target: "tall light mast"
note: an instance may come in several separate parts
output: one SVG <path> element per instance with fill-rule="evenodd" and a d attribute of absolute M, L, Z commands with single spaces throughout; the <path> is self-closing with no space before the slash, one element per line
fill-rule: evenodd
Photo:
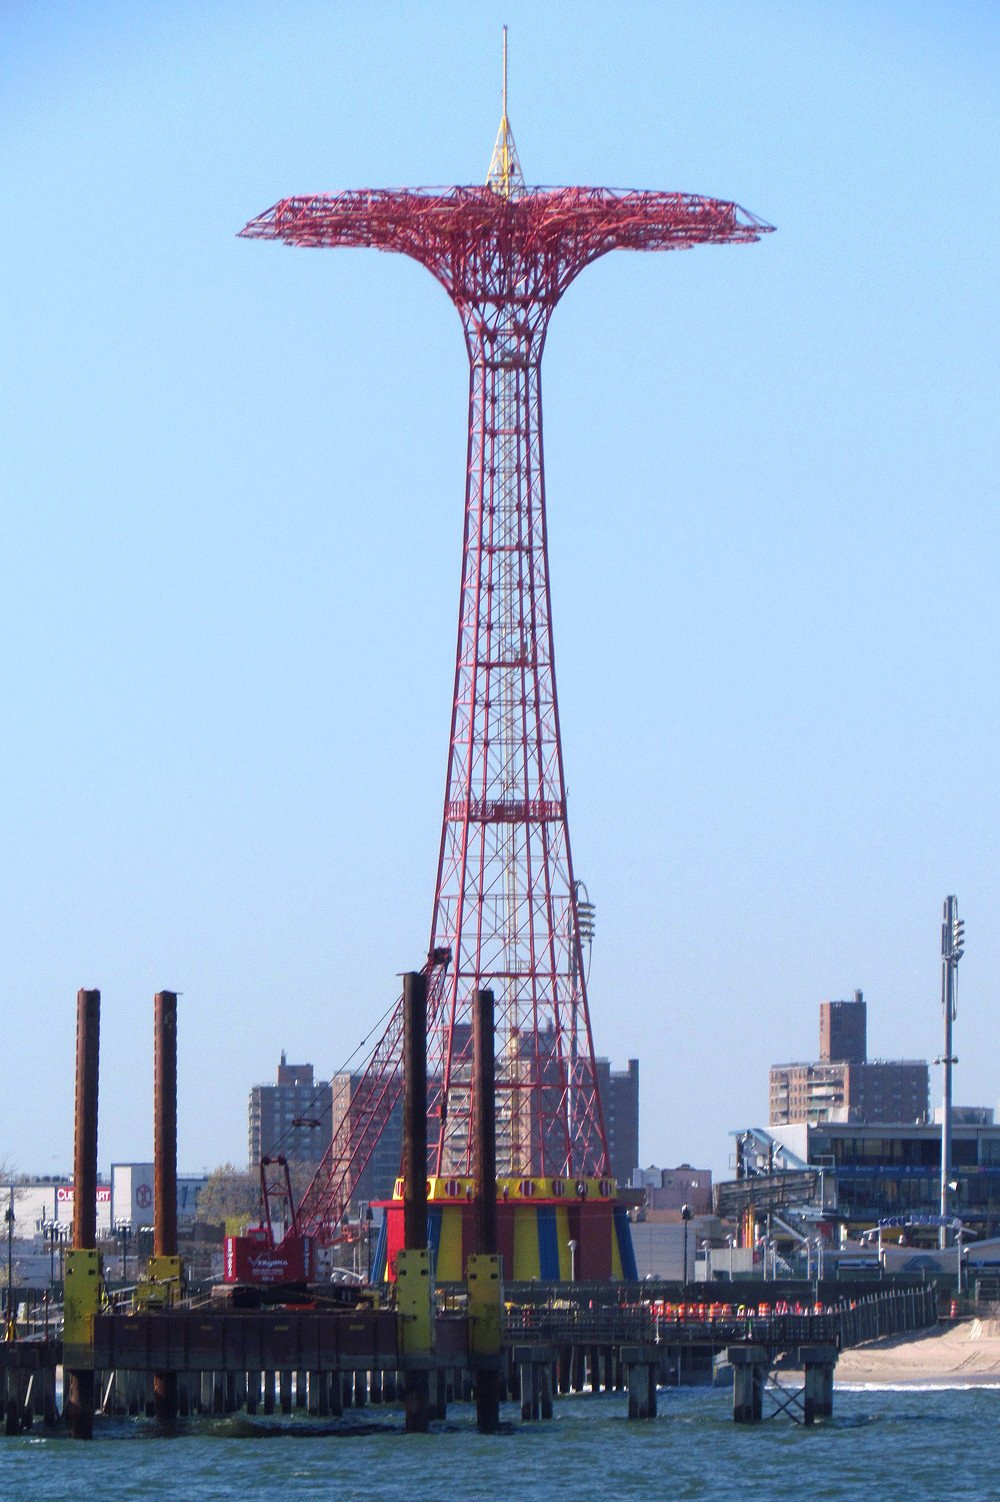
<path fill-rule="evenodd" d="M 950 1216 L 952 1081 L 952 1069 L 958 1060 L 953 1053 L 953 1025 L 957 1012 L 957 967 L 964 951 L 964 921 L 959 918 L 957 898 L 950 894 L 944 901 L 942 932 L 942 1003 L 944 1018 L 944 1054 L 938 1061 L 944 1066 L 943 1104 L 941 1130 L 941 1164 L 939 1249 L 947 1246 L 947 1220 Z"/>

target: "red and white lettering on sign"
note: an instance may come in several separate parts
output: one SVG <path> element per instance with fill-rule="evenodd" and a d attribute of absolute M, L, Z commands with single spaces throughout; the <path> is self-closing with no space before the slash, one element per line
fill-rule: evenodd
<path fill-rule="evenodd" d="M 57 1203 L 72 1203 L 74 1199 L 74 1186 L 58 1186 L 57 1191 Z M 98 1186 L 96 1190 L 96 1200 L 97 1204 L 106 1203 L 111 1204 L 111 1191 L 110 1186 Z"/>
<path fill-rule="evenodd" d="M 224 1282 L 244 1282 L 255 1284 L 277 1284 L 309 1281 L 315 1274 L 314 1248 L 310 1238 L 287 1236 L 277 1248 L 250 1236 L 226 1238 Z"/>

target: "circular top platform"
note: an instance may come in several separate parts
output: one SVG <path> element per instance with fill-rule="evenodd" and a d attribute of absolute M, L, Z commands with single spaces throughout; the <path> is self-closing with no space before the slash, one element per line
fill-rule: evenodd
<path fill-rule="evenodd" d="M 581 187 L 527 188 L 507 198 L 488 185 L 444 188 L 359 190 L 285 198 L 249 222 L 240 233 L 245 238 L 279 239 L 290 245 L 370 247 L 410 254 L 450 282 L 460 263 L 468 276 L 470 259 L 494 264 L 496 259 L 552 262 L 546 281 L 563 287 L 583 266 L 611 249 L 658 250 L 686 248 L 699 243 L 752 243 L 774 228 L 734 203 L 691 194 Z"/>

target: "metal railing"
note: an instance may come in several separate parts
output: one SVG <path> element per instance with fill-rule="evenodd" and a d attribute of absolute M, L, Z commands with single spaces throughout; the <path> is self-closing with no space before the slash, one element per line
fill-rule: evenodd
<path fill-rule="evenodd" d="M 857 1301 L 843 1300 L 836 1305 L 804 1310 L 718 1306 L 666 1306 L 643 1302 L 626 1305 L 585 1305 L 556 1301 L 548 1305 L 511 1303 L 505 1306 L 504 1327 L 506 1344 L 601 1345 L 704 1345 L 759 1344 L 778 1349 L 803 1344 L 833 1344 L 843 1348 L 884 1336 L 924 1328 L 936 1322 L 938 1295 L 934 1285 L 870 1295 Z"/>

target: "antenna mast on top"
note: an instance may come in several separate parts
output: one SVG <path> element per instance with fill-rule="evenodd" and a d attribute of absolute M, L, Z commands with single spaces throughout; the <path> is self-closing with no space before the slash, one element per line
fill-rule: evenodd
<path fill-rule="evenodd" d="M 508 199 L 523 193 L 525 185 L 517 151 L 507 117 L 507 29 L 506 24 L 503 28 L 503 61 L 502 118 L 491 161 L 486 183 L 498 194 Z"/>
<path fill-rule="evenodd" d="M 507 27 L 505 24 L 502 29 L 503 35 L 503 68 L 502 91 L 503 118 L 506 119 L 507 113 Z"/>

